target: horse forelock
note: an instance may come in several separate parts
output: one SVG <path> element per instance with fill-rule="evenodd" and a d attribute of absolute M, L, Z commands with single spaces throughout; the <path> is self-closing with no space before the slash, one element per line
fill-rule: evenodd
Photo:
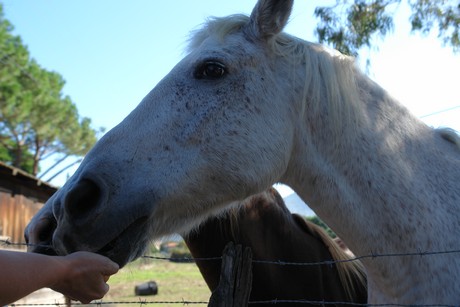
<path fill-rule="evenodd" d="M 315 224 L 306 220 L 299 215 L 293 214 L 294 218 L 303 226 L 305 231 L 321 240 L 328 248 L 333 259 L 338 261 L 336 265 L 340 279 L 348 296 L 351 300 L 354 296 L 353 295 L 356 291 L 358 285 L 367 286 L 365 269 L 361 262 L 357 260 L 353 261 L 351 257 L 344 251 L 340 247 L 324 230 Z"/>
<path fill-rule="evenodd" d="M 303 85 L 303 95 L 301 99 L 300 114 L 304 115 L 308 104 L 308 113 L 322 114 L 326 105 L 329 116 L 329 126 L 336 135 L 341 135 L 345 124 L 350 123 L 349 127 L 353 127 L 364 117 L 359 115 L 362 109 L 361 104 L 361 95 L 356 80 L 356 75 L 363 75 L 357 67 L 354 58 L 344 55 L 337 51 L 318 44 L 309 42 L 283 32 L 282 32 L 265 41 L 265 47 L 276 56 L 285 59 L 293 73 L 300 66 L 305 66 L 305 81 Z M 250 17 L 240 14 L 236 14 L 225 17 L 213 17 L 208 19 L 201 28 L 192 32 L 189 41 L 187 51 L 191 52 L 201 45 L 208 37 L 213 36 L 222 41 L 228 35 L 242 31 L 245 36 L 253 35 L 246 26 L 250 23 Z"/>
<path fill-rule="evenodd" d="M 190 52 L 192 51 L 202 44 L 204 40 L 212 35 L 218 38 L 223 39 L 228 35 L 236 32 L 242 29 L 249 21 L 249 17 L 245 15 L 241 14 L 237 14 L 224 17 L 212 17 L 208 18 L 204 24 L 198 29 L 191 32 L 188 42 L 187 51 Z"/>

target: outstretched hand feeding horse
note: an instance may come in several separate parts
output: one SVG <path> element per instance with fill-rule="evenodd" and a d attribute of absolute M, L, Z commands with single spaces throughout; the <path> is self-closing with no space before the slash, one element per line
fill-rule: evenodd
<path fill-rule="evenodd" d="M 121 123 L 105 135 L 88 154 L 76 172 L 31 221 L 26 231 L 29 242 L 40 246 L 30 250 L 41 252 L 40 245 L 51 245 L 54 253 L 65 254 L 80 250 L 98 252 L 123 265 L 140 256 L 148 240 L 176 232 L 185 234 L 210 216 L 279 182 L 289 185 L 349 246 L 356 255 L 460 249 L 460 140 L 452 131 L 432 129 L 411 114 L 385 91 L 357 69 L 352 59 L 282 32 L 292 10 L 292 0 L 259 0 L 250 17 L 240 15 L 211 19 L 191 39 L 188 53 Z M 452 253 L 433 256 L 405 257 L 383 257 L 362 260 L 367 272 L 370 303 L 399 304 L 458 304 L 460 296 L 460 256 Z"/>

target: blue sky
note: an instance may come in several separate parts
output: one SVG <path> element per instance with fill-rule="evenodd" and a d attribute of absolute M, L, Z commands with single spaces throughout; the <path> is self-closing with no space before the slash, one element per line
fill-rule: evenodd
<path fill-rule="evenodd" d="M 63 93 L 69 95 L 77 106 L 80 115 L 91 118 L 95 128 L 100 126 L 110 129 L 123 119 L 140 101 L 172 68 L 182 57 L 189 31 L 200 25 L 207 16 L 221 16 L 237 13 L 250 13 L 255 1 L 243 0 L 199 0 L 195 1 L 177 0 L 160 1 L 140 0 L 127 1 L 115 0 L 59 0 L 38 1 L 34 0 L 0 0 L 3 4 L 5 16 L 15 27 L 15 34 L 20 35 L 33 57 L 46 69 L 59 72 L 67 82 Z M 435 34 L 425 37 L 410 33 L 407 8 L 402 4 L 395 12 L 396 24 L 395 31 L 384 40 L 376 40 L 379 49 L 364 53 L 373 63 L 368 74 L 408 108 L 431 126 L 448 126 L 460 131 L 460 99 L 459 88 L 460 54 L 454 55 L 448 47 L 444 48 Z M 315 6 L 327 1 L 313 1 L 297 0 L 286 31 L 309 41 L 316 41 L 313 30 L 316 23 L 313 12 Z M 62 176 L 52 183 L 61 185 L 66 176 Z M 447 109 L 451 111 L 426 116 Z"/>

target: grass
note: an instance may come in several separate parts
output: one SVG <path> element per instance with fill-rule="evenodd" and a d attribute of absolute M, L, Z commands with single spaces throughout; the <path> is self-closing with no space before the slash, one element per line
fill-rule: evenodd
<path fill-rule="evenodd" d="M 176 263 L 165 260 L 160 260 L 141 258 L 123 268 L 115 275 L 111 277 L 108 283 L 110 286 L 110 290 L 104 298 L 102 302 L 137 302 L 132 304 L 122 303 L 113 305 L 132 306 L 139 306 L 144 301 L 152 306 L 151 302 L 180 302 L 184 301 L 195 302 L 208 302 L 211 294 L 198 269 L 194 263 Z M 149 281 L 156 281 L 158 288 L 158 294 L 153 296 L 135 296 L 135 286 Z M 168 303 L 157 306 L 184 306 L 183 303 L 174 304 Z M 207 303 L 201 305 L 207 307 Z M 195 304 L 192 306 L 201 306 Z"/>

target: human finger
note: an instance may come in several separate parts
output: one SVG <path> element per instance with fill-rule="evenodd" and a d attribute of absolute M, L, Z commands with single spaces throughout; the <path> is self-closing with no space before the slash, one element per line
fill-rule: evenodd
<path fill-rule="evenodd" d="M 105 276 L 109 276 L 114 274 L 118 272 L 119 268 L 119 265 L 108 258 L 106 258 L 106 261 L 102 269 L 101 273 Z"/>

